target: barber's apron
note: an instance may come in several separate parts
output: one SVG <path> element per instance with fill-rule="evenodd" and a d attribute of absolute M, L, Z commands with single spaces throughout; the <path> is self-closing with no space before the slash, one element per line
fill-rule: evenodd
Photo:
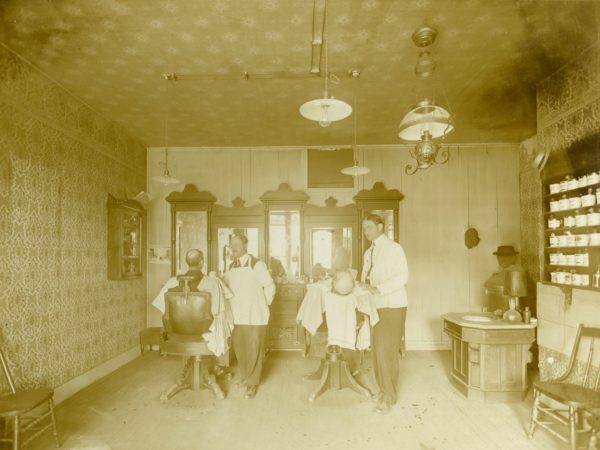
<path fill-rule="evenodd" d="M 263 289 L 258 280 L 253 268 L 250 265 L 250 257 L 245 266 L 232 268 L 226 273 L 225 278 L 226 283 L 233 293 L 230 303 L 235 325 L 267 325 L 269 320 L 269 310 Z"/>

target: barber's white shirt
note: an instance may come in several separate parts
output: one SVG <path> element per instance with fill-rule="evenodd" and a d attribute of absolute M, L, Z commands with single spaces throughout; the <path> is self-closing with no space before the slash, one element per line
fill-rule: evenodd
<path fill-rule="evenodd" d="M 363 259 L 363 268 L 361 278 L 362 283 L 367 282 L 367 276 L 369 274 L 370 284 L 378 289 L 382 293 L 374 296 L 375 303 L 377 308 L 396 308 L 408 306 L 407 295 L 405 286 L 408 280 L 408 268 L 405 254 L 401 245 L 382 234 L 376 239 L 371 247 L 365 251 Z"/>

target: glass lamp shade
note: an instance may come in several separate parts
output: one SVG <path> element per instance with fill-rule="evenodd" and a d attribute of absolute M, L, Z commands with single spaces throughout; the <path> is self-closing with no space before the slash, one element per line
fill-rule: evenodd
<path fill-rule="evenodd" d="M 367 167 L 363 166 L 359 166 L 357 161 L 355 161 L 353 166 L 341 169 L 341 173 L 347 175 L 354 176 L 361 176 L 369 173 L 370 169 Z"/>
<path fill-rule="evenodd" d="M 352 112 L 352 107 L 348 104 L 340 100 L 333 98 L 323 98 L 309 101 L 300 106 L 299 110 L 301 115 L 307 119 L 318 122 L 323 127 L 329 126 L 332 122 L 341 120 L 347 118 Z"/>
<path fill-rule="evenodd" d="M 452 132 L 454 128 L 449 112 L 427 100 L 423 100 L 417 106 L 407 113 L 400 123 L 398 136 L 403 140 L 409 142 L 416 142 L 420 141 L 423 134 L 428 132 L 432 139 L 440 138 Z"/>
<path fill-rule="evenodd" d="M 176 184 L 180 182 L 179 180 L 171 176 L 168 170 L 165 170 L 163 174 L 159 176 L 155 176 L 152 178 L 153 180 L 161 183 L 166 186 L 170 185 L 171 184 Z"/>

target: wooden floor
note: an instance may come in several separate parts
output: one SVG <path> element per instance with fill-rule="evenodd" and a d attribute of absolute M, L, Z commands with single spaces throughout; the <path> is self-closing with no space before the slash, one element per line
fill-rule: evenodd
<path fill-rule="evenodd" d="M 234 382 L 222 383 L 229 395 L 225 401 L 216 401 L 210 391 L 182 392 L 165 404 L 160 404 L 159 395 L 174 380 L 180 369 L 180 361 L 175 358 L 160 358 L 155 351 L 139 358 L 60 404 L 56 410 L 63 449 L 111 450 L 183 450 L 206 449 L 214 450 L 253 449 L 269 450 L 304 449 L 398 449 L 406 450 L 561 449 L 566 448 L 541 429 L 532 442 L 526 437 L 524 429 L 527 423 L 531 406 L 531 396 L 520 404 L 485 404 L 464 399 L 450 384 L 447 377 L 450 352 L 410 352 L 401 363 L 401 381 L 399 401 L 390 415 L 382 416 L 373 411 L 374 404 L 347 390 L 328 392 L 311 404 L 306 399 L 316 382 L 303 382 L 300 375 L 317 367 L 315 359 L 303 359 L 298 353 L 271 353 L 268 357 L 264 382 L 254 400 L 244 400 L 242 389 L 235 386 Z M 53 449 L 51 436 L 43 435 L 29 449 Z M 367 373 L 362 381 L 367 384 L 373 373 Z"/>

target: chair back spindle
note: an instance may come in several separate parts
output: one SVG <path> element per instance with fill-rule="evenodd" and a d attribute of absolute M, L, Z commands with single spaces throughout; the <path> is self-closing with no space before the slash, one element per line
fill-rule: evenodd
<path fill-rule="evenodd" d="M 12 393 L 15 394 L 16 390 L 12 376 L 8 367 L 7 362 L 1 348 L 0 349 L 0 363 L 2 367 L 3 372 L 6 378 Z"/>

